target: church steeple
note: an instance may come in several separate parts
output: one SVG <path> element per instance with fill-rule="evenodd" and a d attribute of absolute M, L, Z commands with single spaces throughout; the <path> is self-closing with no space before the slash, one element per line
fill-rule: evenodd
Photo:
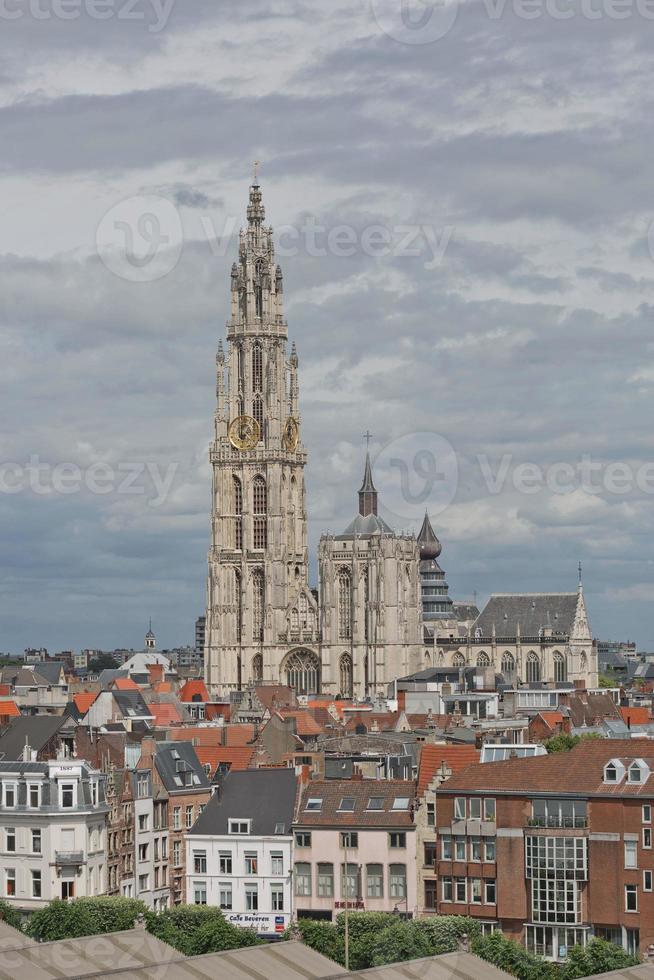
<path fill-rule="evenodd" d="M 359 514 L 364 517 L 371 515 L 377 515 L 378 495 L 373 482 L 371 461 L 369 452 L 367 452 L 366 457 L 363 481 L 358 494 L 359 498 Z"/>
<path fill-rule="evenodd" d="M 422 560 L 435 559 L 439 557 L 443 547 L 434 532 L 427 512 L 426 510 L 422 526 L 418 534 L 417 540 L 420 547 L 420 556 Z"/>

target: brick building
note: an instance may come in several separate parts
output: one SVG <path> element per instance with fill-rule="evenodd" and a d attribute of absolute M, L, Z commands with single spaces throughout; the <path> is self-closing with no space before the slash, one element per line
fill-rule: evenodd
<path fill-rule="evenodd" d="M 654 940 L 654 852 L 652 848 L 654 795 L 654 745 L 649 740 L 587 740 L 568 753 L 476 765 L 456 774 L 436 789 L 438 845 L 436 865 L 438 881 L 437 912 L 471 915 L 525 944 L 529 950 L 553 960 L 564 959 L 572 945 L 586 943 L 593 935 L 607 939 L 633 951 L 645 951 Z"/>

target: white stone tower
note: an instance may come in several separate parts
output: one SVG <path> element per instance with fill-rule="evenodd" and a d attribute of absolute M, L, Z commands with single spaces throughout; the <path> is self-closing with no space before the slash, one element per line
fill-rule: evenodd
<path fill-rule="evenodd" d="M 211 543 L 208 574 L 205 653 L 205 679 L 212 695 L 240 689 L 255 681 L 292 683 L 300 689 L 318 690 L 320 682 L 317 605 L 309 589 L 304 470 L 307 456 L 300 438 L 298 359 L 294 345 L 287 355 L 288 330 L 283 308 L 283 281 L 281 268 L 275 262 L 272 228 L 266 226 L 260 186 L 256 174 L 250 190 L 247 228 L 240 233 L 238 262 L 233 264 L 231 276 L 231 316 L 227 326 L 227 353 L 220 343 L 217 358 L 217 402 L 214 440 L 210 453 L 213 472 Z"/>

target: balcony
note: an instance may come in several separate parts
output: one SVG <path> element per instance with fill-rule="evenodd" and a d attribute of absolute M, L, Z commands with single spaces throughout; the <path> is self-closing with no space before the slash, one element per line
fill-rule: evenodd
<path fill-rule="evenodd" d="M 86 863 L 83 851 L 71 851 L 61 852 L 55 852 L 55 865 L 60 867 L 61 866 L 81 865 Z"/>

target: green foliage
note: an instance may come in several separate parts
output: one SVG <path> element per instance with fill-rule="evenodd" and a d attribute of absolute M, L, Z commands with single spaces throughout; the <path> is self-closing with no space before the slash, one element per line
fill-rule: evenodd
<path fill-rule="evenodd" d="M 555 980 L 558 976 L 558 967 L 529 953 L 522 945 L 503 936 L 497 931 L 489 935 L 477 937 L 472 944 L 472 951 L 481 958 L 487 961 L 522 980 Z"/>
<path fill-rule="evenodd" d="M 55 900 L 42 909 L 38 910 L 31 916 L 27 932 L 34 938 L 41 941 L 49 941 L 95 935 L 132 929 L 138 915 L 147 911 L 145 905 L 138 900 L 118 897 L 99 897 L 95 898 L 82 898 L 71 902 Z"/>
<path fill-rule="evenodd" d="M 241 928 L 228 923 L 221 911 L 217 907 L 198 905 L 179 905 L 158 914 L 151 911 L 146 912 L 146 923 L 148 931 L 184 954 L 190 956 L 202 953 L 238 948 L 258 944 L 260 940 L 252 930 Z"/>
<path fill-rule="evenodd" d="M 0 899 L 0 919 L 4 920 L 8 925 L 13 927 L 23 932 L 23 923 L 21 915 L 14 908 L 4 901 Z"/>
<path fill-rule="evenodd" d="M 600 939 L 592 939 L 586 947 L 576 946 L 570 951 L 567 961 L 561 969 L 560 976 L 561 980 L 573 980 L 577 978 L 586 977 L 638 965 L 640 959 L 629 954 L 621 947 Z"/>
<path fill-rule="evenodd" d="M 406 921 L 393 913 L 352 912 L 348 914 L 349 936 L 349 969 L 361 969 L 453 951 L 458 948 L 460 938 L 464 933 L 472 939 L 480 934 L 479 926 L 472 919 L 456 916 L 435 916 Z M 298 928 L 305 944 L 340 964 L 345 966 L 345 913 L 340 913 L 334 923 L 304 919 L 298 920 Z"/>
<path fill-rule="evenodd" d="M 568 752 L 582 741 L 600 738 L 601 736 L 597 733 L 593 732 L 580 735 L 573 735 L 562 733 L 552 737 L 544 743 L 546 749 L 548 753 Z"/>
<path fill-rule="evenodd" d="M 105 669 L 116 669 L 119 667 L 119 663 L 114 656 L 108 653 L 102 653 L 88 663 L 89 670 L 94 673 L 99 672 Z"/>
<path fill-rule="evenodd" d="M 612 688 L 618 686 L 618 682 L 613 678 L 607 674 L 599 674 L 599 688 Z"/>

